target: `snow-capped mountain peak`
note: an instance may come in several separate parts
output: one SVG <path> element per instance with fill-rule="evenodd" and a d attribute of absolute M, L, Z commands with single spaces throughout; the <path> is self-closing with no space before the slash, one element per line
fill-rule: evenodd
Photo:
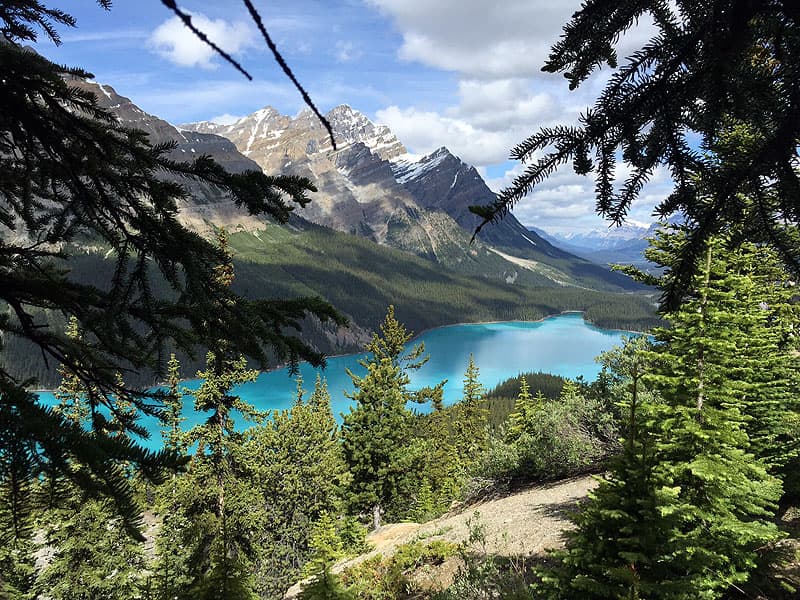
<path fill-rule="evenodd" d="M 327 113 L 326 117 L 331 124 L 339 149 L 358 143 L 362 143 L 371 151 L 382 159 L 389 160 L 406 153 L 406 149 L 389 128 L 385 125 L 375 124 L 365 115 L 346 104 L 342 104 L 332 109 Z"/>

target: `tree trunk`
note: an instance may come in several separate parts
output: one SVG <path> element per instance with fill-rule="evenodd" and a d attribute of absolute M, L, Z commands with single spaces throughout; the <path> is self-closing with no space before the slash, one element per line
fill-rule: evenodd
<path fill-rule="evenodd" d="M 381 508 L 379 504 L 375 504 L 372 509 L 373 523 L 373 529 L 376 531 L 381 528 Z"/>

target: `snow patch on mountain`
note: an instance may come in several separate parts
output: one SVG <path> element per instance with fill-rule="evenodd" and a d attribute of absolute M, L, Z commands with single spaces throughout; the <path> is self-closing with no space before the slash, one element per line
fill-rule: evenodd
<path fill-rule="evenodd" d="M 333 108 L 325 117 L 330 122 L 339 149 L 358 143 L 362 143 L 372 152 L 384 160 L 390 160 L 406 153 L 406 149 L 399 140 L 386 125 L 376 124 L 362 113 L 345 104 Z"/>
<path fill-rule="evenodd" d="M 407 154 L 391 162 L 391 166 L 394 176 L 398 183 L 403 184 L 422 177 L 438 168 L 442 162 L 452 155 L 445 147 L 441 147 L 434 152 L 415 161 L 411 161 L 406 158 L 412 156 Z M 457 171 L 450 188 L 451 189 L 455 186 L 458 175 Z"/>

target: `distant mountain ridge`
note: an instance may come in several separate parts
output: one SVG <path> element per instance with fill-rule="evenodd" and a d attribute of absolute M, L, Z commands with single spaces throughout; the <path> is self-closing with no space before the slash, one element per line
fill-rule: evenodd
<path fill-rule="evenodd" d="M 627 224 L 617 228 L 611 227 L 606 230 L 596 230 L 571 234 L 551 233 L 536 227 L 528 227 L 532 231 L 565 250 L 601 265 L 620 264 L 630 264 L 652 271 L 654 267 L 644 256 L 644 252 L 649 246 L 649 239 L 653 237 L 658 229 L 666 224 L 680 224 L 683 218 L 677 215 L 663 221 L 657 221 L 646 227 L 633 224 Z"/>
<path fill-rule="evenodd" d="M 588 231 L 565 233 L 554 232 L 546 234 L 557 243 L 561 243 L 570 247 L 588 250 L 611 249 L 627 245 L 632 241 L 644 239 L 648 234 L 651 228 L 634 224 L 624 224 L 618 227 L 612 225 L 603 229 L 595 229 Z"/>
<path fill-rule="evenodd" d="M 273 174 L 293 174 L 308 177 L 318 189 L 307 207 L 296 210 L 297 217 L 424 257 L 462 273 L 522 285 L 544 286 L 553 285 L 618 290 L 632 287 L 626 278 L 558 248 L 528 230 L 511 215 L 496 225 L 485 227 L 474 243 L 470 241 L 478 220 L 468 209 L 469 205 L 489 202 L 494 196 L 476 170 L 442 148 L 426 156 L 413 157 L 387 126 L 374 123 L 363 114 L 344 104 L 327 113 L 339 146 L 334 152 L 325 128 L 308 109 L 291 118 L 268 106 L 229 125 L 203 122 L 176 127 L 156 116 L 148 114 L 107 84 L 75 79 L 70 84 L 95 92 L 100 106 L 112 112 L 125 125 L 146 131 L 153 143 L 175 142 L 171 158 L 184 161 L 206 153 L 233 172 L 257 168 Z M 232 231 L 252 231 L 268 227 L 268 219 L 244 214 L 218 190 L 193 181 L 183 181 L 193 196 L 181 205 L 179 217 L 196 231 L 207 232 L 224 225 Z"/>
<path fill-rule="evenodd" d="M 539 285 L 575 285 L 605 288 L 624 288 L 631 285 L 626 278 L 562 250 L 528 230 L 511 214 L 497 224 L 484 228 L 473 244 L 469 241 L 480 220 L 467 209 L 471 205 L 488 203 L 495 197 L 475 168 L 465 163 L 443 147 L 425 156 L 412 156 L 387 126 L 374 123 L 363 114 L 347 105 L 340 105 L 328 112 L 326 117 L 332 125 L 338 148 L 334 152 L 326 131 L 310 111 L 303 111 L 293 118 L 281 114 L 272 107 L 265 107 L 228 125 L 203 122 L 180 125 L 186 131 L 222 135 L 232 141 L 241 152 L 268 172 L 308 176 L 318 188 L 312 203 L 297 213 L 310 221 L 420 255 L 455 269 L 510 281 L 533 282 Z"/>

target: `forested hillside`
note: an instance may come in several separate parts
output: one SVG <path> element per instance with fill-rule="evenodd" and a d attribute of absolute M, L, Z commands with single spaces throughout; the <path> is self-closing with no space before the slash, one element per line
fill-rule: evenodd
<path fill-rule="evenodd" d="M 652 293 L 618 293 L 598 291 L 575 286 L 555 286 L 548 280 L 546 286 L 500 283 L 477 273 L 470 275 L 449 270 L 423 258 L 296 219 L 290 228 L 274 224 L 262 230 L 238 233 L 230 236 L 236 267 L 233 289 L 249 298 L 289 298 L 301 296 L 320 296 L 348 317 L 350 326 L 326 326 L 313 319 L 304 322 L 303 337 L 320 351 L 329 354 L 358 352 L 381 321 L 388 305 L 395 302 L 402 321 L 417 332 L 452 323 L 511 320 L 535 320 L 565 311 L 584 311 L 586 319 L 600 327 L 644 331 L 659 324 Z M 2 355 L 9 371 L 35 377 L 39 388 L 52 388 L 60 382 L 54 363 L 47 367 L 32 346 L 12 336 L 6 342 Z M 102 288 L 110 280 L 116 263 L 91 246 L 74 255 L 70 262 L 70 279 Z M 131 383 L 150 385 L 159 381 L 152 372 L 141 371 L 130 377 Z M 39 317 L 57 328 L 64 327 L 63 318 L 43 312 Z M 164 280 L 154 279 L 151 286 L 156 294 L 170 294 Z M 200 361 L 180 354 L 191 373 L 201 366 Z"/>

